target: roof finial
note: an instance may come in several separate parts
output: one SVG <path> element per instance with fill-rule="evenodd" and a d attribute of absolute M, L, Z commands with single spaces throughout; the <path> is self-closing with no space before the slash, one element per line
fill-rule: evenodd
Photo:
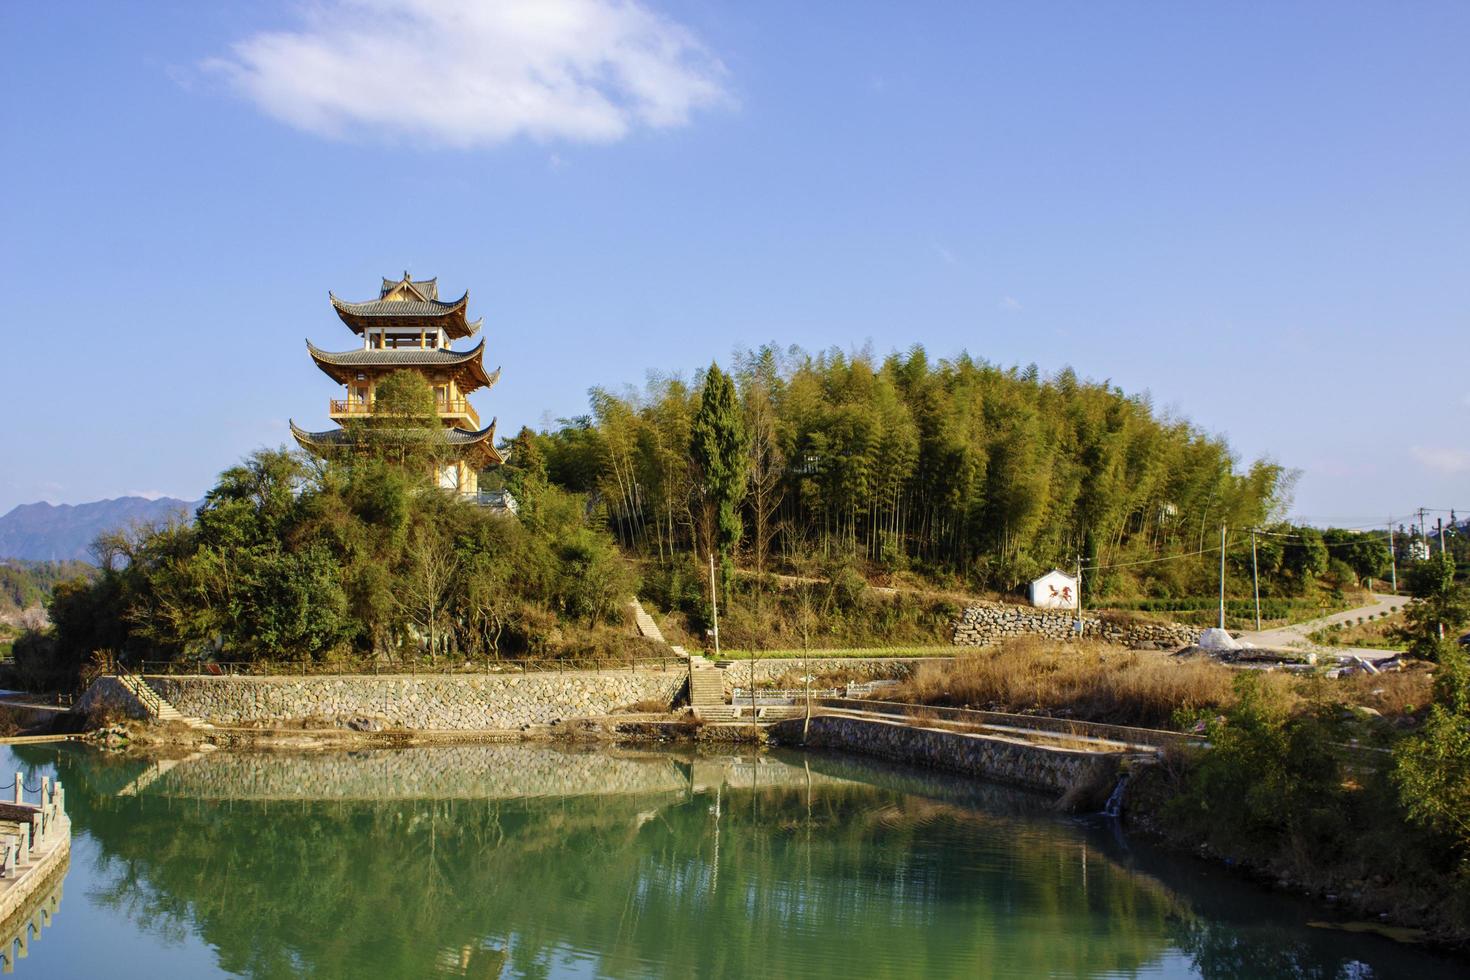
<path fill-rule="evenodd" d="M 405 269 L 403 276 L 403 280 L 406 282 L 411 280 L 411 276 L 409 271 Z"/>

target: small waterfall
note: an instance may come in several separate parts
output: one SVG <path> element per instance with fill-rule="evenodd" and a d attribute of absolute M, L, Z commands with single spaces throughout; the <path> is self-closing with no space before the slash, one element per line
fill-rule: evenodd
<path fill-rule="evenodd" d="M 1106 802 L 1102 812 L 1104 816 L 1115 819 L 1120 816 L 1122 808 L 1124 794 L 1130 778 L 1128 772 L 1123 772 Z"/>

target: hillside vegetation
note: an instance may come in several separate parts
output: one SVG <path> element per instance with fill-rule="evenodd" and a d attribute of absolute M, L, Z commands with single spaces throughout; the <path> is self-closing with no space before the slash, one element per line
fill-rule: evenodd
<path fill-rule="evenodd" d="M 586 493 L 626 553 L 643 563 L 651 597 L 698 636 L 713 625 L 707 586 L 709 555 L 717 559 L 731 645 L 788 647 L 799 628 L 771 573 L 811 575 L 839 585 L 822 599 L 821 643 L 832 645 L 932 642 L 948 638 L 924 593 L 946 593 L 955 612 L 967 596 L 1019 600 L 1026 583 L 1051 567 L 1083 567 L 1085 604 L 1202 624 L 1215 622 L 1221 524 L 1228 526 L 1226 576 L 1232 626 L 1254 625 L 1253 571 L 1258 573 L 1264 620 L 1281 623 L 1344 607 L 1344 594 L 1389 572 L 1387 535 L 1294 526 L 1280 521 L 1294 477 L 1271 461 L 1241 462 L 1224 441 L 1109 384 L 1080 381 L 1070 370 L 1045 378 L 1034 368 L 1001 368 L 967 356 L 933 362 L 921 348 L 879 360 L 866 355 L 765 348 L 740 354 L 730 375 L 715 366 L 694 380 L 659 375 L 641 391 L 593 390 L 590 414 L 541 433 L 522 430 L 513 449 L 522 467 L 567 490 Z M 858 579 L 911 593 L 901 601 L 854 601 Z"/>

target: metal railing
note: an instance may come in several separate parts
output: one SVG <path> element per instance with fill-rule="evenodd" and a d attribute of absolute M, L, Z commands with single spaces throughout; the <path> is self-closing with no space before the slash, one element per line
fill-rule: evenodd
<path fill-rule="evenodd" d="M 591 672 L 597 673 L 656 672 L 685 667 L 686 660 L 671 654 L 655 657 L 597 658 L 527 658 L 429 663 L 417 661 L 334 661 L 330 662 L 222 660 L 194 661 L 145 660 L 137 663 L 137 675 L 243 677 L 372 676 L 376 675 L 411 676 L 498 675 L 538 673 Z"/>
<path fill-rule="evenodd" d="M 464 397 L 456 398 L 435 398 L 435 410 L 438 415 L 462 415 L 468 417 L 478 427 L 480 420 L 478 413 Z M 330 399 L 329 404 L 329 416 L 351 415 L 371 415 L 375 410 L 375 402 L 352 399 Z"/>
<path fill-rule="evenodd" d="M 163 702 L 160 696 L 150 688 L 139 674 L 132 672 L 117 663 L 114 667 L 119 682 L 130 691 L 151 717 L 158 718 L 162 711 Z"/>

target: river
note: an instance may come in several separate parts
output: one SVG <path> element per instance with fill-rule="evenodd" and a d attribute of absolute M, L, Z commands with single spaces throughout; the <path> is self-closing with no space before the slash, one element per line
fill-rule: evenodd
<path fill-rule="evenodd" d="M 1210 865 L 1125 838 L 1106 818 L 1059 816 L 1036 795 L 980 782 L 831 754 L 706 755 L 672 751 L 514 744 L 303 754 L 214 753 L 152 762 L 69 745 L 11 747 L 1 769 L 62 779 L 75 837 L 59 910 L 16 967 L 16 975 L 54 978 L 289 977 L 1181 977 L 1439 978 L 1464 975 L 1463 964 L 1375 936 L 1310 926 L 1329 915 L 1320 907 L 1264 891 Z"/>

